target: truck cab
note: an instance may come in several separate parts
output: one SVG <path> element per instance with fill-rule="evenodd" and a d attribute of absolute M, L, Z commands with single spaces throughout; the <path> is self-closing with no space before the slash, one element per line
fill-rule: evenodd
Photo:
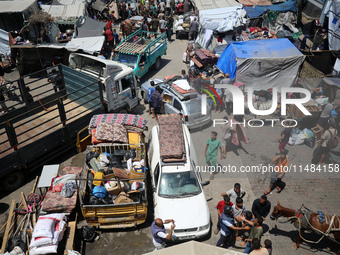
<path fill-rule="evenodd" d="M 146 31 L 142 31 L 142 29 L 140 29 L 130 35 L 126 38 L 119 44 L 115 50 L 116 53 L 113 59 L 115 61 L 126 65 L 132 68 L 137 78 L 140 78 L 146 74 L 153 65 L 156 70 L 160 68 L 161 60 L 162 55 L 166 54 L 167 47 L 166 38 L 166 34 L 155 33 Z M 158 37 L 154 39 L 148 39 L 155 35 Z"/>
<path fill-rule="evenodd" d="M 132 68 L 126 65 L 97 57 L 84 54 L 72 53 L 70 56 L 70 67 L 84 73 L 100 78 L 100 82 L 102 86 L 103 104 L 105 110 L 109 112 L 117 112 L 121 110 L 125 110 L 129 111 L 139 103 L 138 96 L 138 89 L 137 81 Z"/>

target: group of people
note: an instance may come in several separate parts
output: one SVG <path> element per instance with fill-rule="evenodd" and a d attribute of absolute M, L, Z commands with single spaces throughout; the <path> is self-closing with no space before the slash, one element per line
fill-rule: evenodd
<path fill-rule="evenodd" d="M 265 240 L 265 248 L 261 248 L 260 242 L 263 232 L 262 223 L 270 212 L 271 204 L 265 195 L 261 196 L 261 198 L 254 200 L 251 210 L 246 210 L 245 206 L 243 203 L 243 198 L 246 194 L 239 183 L 235 183 L 234 188 L 221 194 L 223 200 L 218 203 L 216 207 L 218 214 L 218 221 L 216 230 L 214 232 L 216 236 L 220 231 L 221 235 L 216 245 L 217 247 L 227 247 L 234 246 L 236 241 L 242 241 L 239 246 L 245 246 L 244 254 L 272 254 L 271 240 Z"/>
<path fill-rule="evenodd" d="M 114 49 L 120 42 L 119 36 L 116 30 L 117 29 L 112 29 L 112 24 L 108 19 L 106 27 L 104 29 L 104 33 L 105 39 L 100 56 L 101 56 L 106 59 L 110 59 L 113 51 Z"/>

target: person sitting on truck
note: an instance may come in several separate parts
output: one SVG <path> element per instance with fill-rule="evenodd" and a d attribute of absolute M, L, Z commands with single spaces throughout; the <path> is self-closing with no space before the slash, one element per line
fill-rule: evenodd
<path fill-rule="evenodd" d="M 151 113 L 153 106 L 153 102 L 150 97 L 151 97 L 151 95 L 157 90 L 154 87 L 154 81 L 151 81 L 150 84 L 151 85 L 148 89 L 148 95 L 149 111 L 149 115 L 151 115 Z M 154 116 L 154 111 L 152 116 L 153 118 Z"/>
<path fill-rule="evenodd" d="M 175 227 L 175 222 L 173 219 L 165 220 L 163 224 L 163 220 L 159 218 L 158 218 L 153 221 L 151 228 L 153 239 L 153 243 L 155 247 L 155 250 L 159 250 L 165 248 L 166 244 L 165 245 L 165 240 L 170 240 L 172 236 L 173 230 Z M 164 224 L 169 224 L 167 223 L 172 223 L 170 230 L 170 231 L 167 235 L 165 232 Z"/>

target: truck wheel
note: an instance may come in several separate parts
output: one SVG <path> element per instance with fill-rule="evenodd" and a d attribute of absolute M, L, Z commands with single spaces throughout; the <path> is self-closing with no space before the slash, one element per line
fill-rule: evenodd
<path fill-rule="evenodd" d="M 154 66 L 154 69 L 157 70 L 160 68 L 161 63 L 161 59 L 162 58 L 158 57 Z"/>
<path fill-rule="evenodd" d="M 11 191 L 15 190 L 20 187 L 23 183 L 25 178 L 24 173 L 20 171 L 15 171 L 7 175 L 3 178 L 2 185 L 3 189 L 4 189 L 7 191 Z"/>
<path fill-rule="evenodd" d="M 144 104 L 148 104 L 148 95 L 145 93 L 143 93 Z"/>
<path fill-rule="evenodd" d="M 176 39 L 179 39 L 179 33 L 180 32 L 176 31 Z"/>
<path fill-rule="evenodd" d="M 125 108 L 124 108 L 120 110 L 119 113 L 126 114 L 128 113 L 127 109 Z"/>

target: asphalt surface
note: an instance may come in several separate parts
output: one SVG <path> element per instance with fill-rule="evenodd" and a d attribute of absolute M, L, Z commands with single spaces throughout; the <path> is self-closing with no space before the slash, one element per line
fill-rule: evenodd
<path fill-rule="evenodd" d="M 235 182 L 239 182 L 247 194 L 244 198 L 245 209 L 250 209 L 254 200 L 262 195 L 264 191 L 268 189 L 270 178 L 270 173 L 262 172 L 251 173 L 241 172 L 241 166 L 257 166 L 269 164 L 279 150 L 277 140 L 283 128 L 279 125 L 272 127 L 267 125 L 260 128 L 244 129 L 249 139 L 249 145 L 243 145 L 243 149 L 229 146 L 227 158 L 217 162 L 222 166 L 234 166 L 237 172 L 218 173 L 208 186 L 204 187 L 204 190 L 211 214 L 212 229 L 209 235 L 201 241 L 208 244 L 215 245 L 219 237 L 212 232 L 216 227 L 217 213 L 215 207 L 222 198 L 220 194 L 232 188 Z M 289 151 L 290 163 L 298 170 L 287 173 L 284 179 L 286 186 L 282 192 L 268 195 L 268 199 L 272 204 L 272 208 L 276 205 L 278 200 L 285 207 L 297 210 L 303 205 L 314 211 L 322 211 L 328 214 L 339 214 L 340 204 L 340 198 L 338 188 L 340 184 L 340 173 L 316 172 L 301 170 L 310 164 L 313 150 L 305 145 L 293 146 L 286 146 Z M 152 212 L 147 223 L 137 228 L 124 231 L 107 231 L 99 232 L 101 238 L 97 242 L 84 244 L 81 249 L 83 254 L 142 254 L 154 250 L 150 226 L 152 218 Z M 285 224 L 270 220 L 268 216 L 264 222 L 265 233 L 262 240 L 269 239 L 273 242 L 273 254 L 300 254 L 333 254 L 340 246 L 336 247 L 332 252 L 327 247 L 331 242 L 325 239 L 316 245 L 303 242 L 298 250 L 293 249 L 297 235 L 297 229 L 289 223 Z M 157 71 L 150 71 L 143 79 L 144 81 L 151 78 L 161 78 L 168 75 L 179 74 L 182 69 L 186 70 L 186 66 L 182 61 L 182 55 L 187 45 L 187 39 L 174 41 L 168 45 L 167 55 L 162 58 L 161 68 Z M 209 125 L 198 130 L 191 130 L 192 139 L 198 156 L 199 166 L 206 166 L 204 155 L 204 148 L 212 130 L 219 132 L 221 127 Z M 1 201 L 5 208 L 13 198 L 18 199 L 20 192 L 29 193 L 33 184 L 32 180 L 20 189 L 10 194 L 3 194 Z M 66 159 L 74 154 L 70 153 L 59 160 L 59 164 L 67 165 L 82 166 L 82 155 Z M 148 120 L 149 131 L 157 122 L 149 116 L 147 110 L 142 101 L 141 105 L 134 109 L 134 113 L 140 114 Z M 304 237 L 315 242 L 321 237 L 315 234 L 306 233 Z M 0 224 L 4 223 L 8 216 L 8 212 L 4 211 L 0 216 Z M 222 119 L 225 113 L 213 112 L 213 119 Z M 242 252 L 244 248 L 237 241 L 235 250 Z M 209 173 L 202 173 L 203 181 L 209 180 Z M 246 115 L 247 119 L 253 118 Z M 177 209 L 180 215 L 180 208 Z"/>

